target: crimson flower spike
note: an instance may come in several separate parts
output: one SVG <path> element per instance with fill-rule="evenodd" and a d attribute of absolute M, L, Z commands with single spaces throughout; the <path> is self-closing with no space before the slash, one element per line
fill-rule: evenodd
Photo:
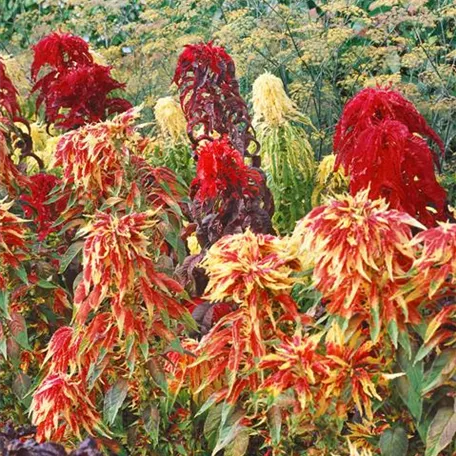
<path fill-rule="evenodd" d="M 445 191 L 436 180 L 435 167 L 439 168 L 441 155 L 444 150 L 443 141 L 411 103 L 400 94 L 388 88 L 368 88 L 359 93 L 347 103 L 337 125 L 334 140 L 334 150 L 337 155 L 335 167 L 342 166 L 350 178 L 350 192 L 353 196 L 360 190 L 369 188 L 370 199 L 385 198 L 392 209 L 407 212 L 428 227 L 435 226 L 437 221 L 444 221 L 451 217 L 447 208 L 447 196 Z M 440 154 L 429 147 L 426 138 L 435 142 L 440 150 Z"/>
<path fill-rule="evenodd" d="M 239 87 L 235 74 L 235 64 L 223 47 L 215 46 L 211 42 L 185 46 L 179 58 L 173 81 L 178 87 L 180 91 L 180 102 L 187 121 L 187 132 L 195 151 L 202 140 L 214 140 L 214 133 L 218 136 L 226 135 L 234 147 L 241 152 L 243 156 L 251 156 L 248 151 L 249 145 L 253 142 L 256 146 L 253 162 L 253 166 L 259 166 L 259 159 L 256 155 L 260 147 L 256 140 L 247 106 L 240 94 Z"/>
<path fill-rule="evenodd" d="M 127 111 L 133 106 L 125 99 L 110 97 L 111 92 L 117 89 L 123 89 L 126 85 L 117 81 L 111 76 L 111 67 L 99 65 L 94 61 L 87 44 L 82 38 L 64 33 L 53 33 L 45 37 L 33 47 L 34 57 L 31 73 L 35 84 L 31 92 L 38 92 L 38 97 L 36 103 L 38 109 L 44 103 L 47 121 L 53 123 L 62 128 L 73 129 L 88 123 L 103 121 L 111 114 Z M 45 67 L 50 67 L 50 71 L 42 77 L 38 78 L 40 71 Z"/>

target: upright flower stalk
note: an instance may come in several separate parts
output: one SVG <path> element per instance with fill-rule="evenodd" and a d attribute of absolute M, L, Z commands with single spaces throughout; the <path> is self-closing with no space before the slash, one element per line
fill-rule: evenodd
<path fill-rule="evenodd" d="M 282 81 L 268 72 L 257 78 L 253 85 L 252 96 L 253 100 L 254 116 L 253 122 L 257 131 L 260 144 L 263 164 L 268 175 L 268 182 L 274 198 L 275 206 L 275 213 L 273 221 L 280 232 L 288 233 L 292 231 L 296 222 L 304 216 L 311 208 L 312 191 L 314 184 L 316 165 L 313 151 L 307 137 L 305 126 L 312 126 L 309 119 L 297 111 L 293 103 L 285 92 Z"/>

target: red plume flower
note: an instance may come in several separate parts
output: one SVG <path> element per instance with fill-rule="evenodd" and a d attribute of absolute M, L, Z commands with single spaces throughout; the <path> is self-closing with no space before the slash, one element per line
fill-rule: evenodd
<path fill-rule="evenodd" d="M 240 199 L 246 196 L 255 196 L 258 192 L 258 185 L 262 182 L 262 178 L 258 171 L 249 167 L 244 163 L 240 152 L 233 148 L 226 137 L 219 140 L 215 140 L 204 145 L 198 152 L 197 175 L 191 184 L 192 193 L 197 201 L 203 202 L 213 200 L 219 195 L 222 199 L 228 199 L 232 197 Z"/>
<path fill-rule="evenodd" d="M 33 92 L 38 91 L 37 108 L 44 102 L 46 109 L 46 117 L 49 122 L 54 122 L 60 127 L 68 129 L 75 128 L 88 123 L 104 120 L 110 114 L 123 112 L 131 108 L 131 104 L 126 100 L 118 98 L 108 98 L 113 90 L 125 88 L 125 84 L 112 79 L 110 67 L 98 65 L 94 62 L 87 43 L 81 38 L 68 34 L 51 33 L 34 46 L 34 60 L 32 64 L 32 78 L 36 82 L 33 88 Z M 37 80 L 39 72 L 45 66 L 50 66 L 51 70 L 48 74 Z"/>
<path fill-rule="evenodd" d="M 85 65 L 89 65 L 93 63 L 93 58 L 90 53 L 88 43 L 81 38 L 67 33 L 57 33 L 55 32 L 48 35 L 41 40 L 33 47 L 34 57 L 31 70 L 32 78 L 36 80 L 39 72 L 46 64 L 55 70 L 47 75 L 50 80 L 51 74 L 55 76 L 59 72 L 63 72 L 79 64 Z"/>
<path fill-rule="evenodd" d="M 337 126 L 334 141 L 334 149 L 337 154 L 336 169 L 341 165 L 350 177 L 350 192 L 353 196 L 360 190 L 370 188 L 369 195 L 370 199 L 385 198 L 392 208 L 408 213 L 429 227 L 434 226 L 437 220 L 444 220 L 448 218 L 446 191 L 437 183 L 434 166 L 439 164 L 439 155 L 431 150 L 423 137 L 427 137 L 436 142 L 442 152 L 443 143 L 439 136 L 433 131 L 411 103 L 404 98 L 400 94 L 389 89 L 370 88 L 362 91 L 347 104 Z"/>
<path fill-rule="evenodd" d="M 429 126 L 424 118 L 417 110 L 414 105 L 399 93 L 386 87 L 387 88 L 367 88 L 361 91 L 347 103 L 340 119 L 336 127 L 336 131 L 334 139 L 334 149 L 339 152 L 343 152 L 347 148 L 353 147 L 353 143 L 359 135 L 362 132 L 367 128 L 378 124 L 385 120 L 395 120 L 405 125 L 411 133 L 415 133 L 421 136 L 427 137 L 435 142 L 443 154 L 444 148 L 443 141 L 433 129 Z M 438 159 L 437 154 L 434 158 Z"/>

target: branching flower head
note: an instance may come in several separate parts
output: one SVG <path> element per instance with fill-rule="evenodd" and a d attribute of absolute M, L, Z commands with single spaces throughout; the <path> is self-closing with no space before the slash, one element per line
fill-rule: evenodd
<path fill-rule="evenodd" d="M 330 402 L 335 400 L 338 404 L 338 413 L 343 416 L 350 408 L 350 402 L 355 405 L 361 414 L 372 420 L 373 416 L 372 403 L 374 399 L 381 401 L 382 399 L 378 392 L 379 388 L 386 386 L 388 377 L 381 375 L 390 372 L 386 358 L 381 352 L 378 345 L 376 346 L 359 330 L 347 340 L 344 333 L 338 325 L 334 324 L 326 336 L 326 353 L 328 372 L 328 376 L 322 381 L 324 396 Z"/>
<path fill-rule="evenodd" d="M 298 113 L 292 101 L 286 93 L 281 79 L 267 72 L 258 77 L 255 81 L 252 88 L 252 97 L 254 113 L 254 125 L 263 122 L 268 126 L 273 127 L 278 126 L 287 120 L 296 116 Z"/>
<path fill-rule="evenodd" d="M 48 440 L 61 440 L 68 429 L 75 435 L 81 438 L 81 430 L 93 435 L 96 431 L 104 433 L 101 418 L 94 405 L 87 390 L 79 379 L 74 379 L 66 374 L 60 373 L 50 375 L 44 380 L 34 394 L 30 409 L 32 421 L 37 428 L 37 440 L 41 441 Z"/>
<path fill-rule="evenodd" d="M 144 232 L 155 224 L 149 213 L 133 213 L 120 217 L 99 212 L 93 221 L 80 231 L 79 235 L 87 235 L 84 242 L 83 257 L 83 277 L 75 292 L 75 304 L 78 308 L 78 322 L 84 323 L 90 310 L 96 309 L 107 296 L 117 295 L 121 298 L 128 292 L 132 290 L 135 273 L 149 257 L 147 250 L 149 242 Z"/>
<path fill-rule="evenodd" d="M 443 153 L 443 142 L 434 130 L 429 126 L 424 118 L 417 110 L 413 104 L 402 96 L 400 93 L 389 88 L 378 88 L 367 88 L 361 91 L 347 103 L 340 119 L 336 127 L 336 133 L 334 139 L 334 147 L 335 151 L 344 153 L 346 149 L 352 147 L 360 133 L 368 128 L 379 124 L 385 120 L 392 120 L 401 123 L 407 127 L 410 132 L 425 137 L 427 137 L 435 142 Z M 439 159 L 435 154 L 435 161 Z"/>
<path fill-rule="evenodd" d="M 225 137 L 219 140 L 215 140 L 204 145 L 198 152 L 197 175 L 191 184 L 191 191 L 197 201 L 203 202 L 216 199 L 216 197 L 220 197 L 224 199 L 234 198 L 241 199 L 245 196 L 255 196 L 259 191 L 258 186 L 262 181 L 262 177 L 257 170 L 252 169 L 245 164 L 241 154 L 231 146 L 227 138 Z"/>
<path fill-rule="evenodd" d="M 336 156 L 333 154 L 329 154 L 322 159 L 318 166 L 316 173 L 316 184 L 313 191 L 312 198 L 312 204 L 314 207 L 323 203 L 323 197 L 333 197 L 348 190 L 349 180 L 342 167 L 340 167 L 335 171 L 335 166 Z"/>
<path fill-rule="evenodd" d="M 48 66 L 54 69 L 58 72 L 63 72 L 77 65 L 89 65 L 93 63 L 93 58 L 90 52 L 88 43 L 81 38 L 67 33 L 59 33 L 53 32 L 42 39 L 33 47 L 34 53 L 34 60 L 32 64 L 31 74 L 33 79 L 36 80 L 39 72 L 43 67 Z"/>
<path fill-rule="evenodd" d="M 211 247 L 202 263 L 209 277 L 209 281 L 206 291 L 208 300 L 216 302 L 232 297 L 238 303 L 244 302 L 255 290 L 264 289 L 278 294 L 291 288 L 295 281 L 291 276 L 298 266 L 294 258 L 288 257 L 283 247 L 280 239 L 270 235 L 254 234 L 248 229 L 245 233 L 226 236 L 221 239 Z"/>
<path fill-rule="evenodd" d="M 176 143 L 186 138 L 186 120 L 179 103 L 175 101 L 172 97 L 165 97 L 159 99 L 156 104 L 154 109 L 157 122 L 163 135 L 170 137 L 173 143 Z"/>
<path fill-rule="evenodd" d="M 1 58 L 0 59 L 0 112 L 6 113 L 9 117 L 13 118 L 20 115 L 20 109 L 18 99 L 18 92 L 11 80 L 7 74 L 6 68 Z"/>
<path fill-rule="evenodd" d="M 423 228 L 420 224 L 407 214 L 392 210 L 388 210 L 388 206 L 384 200 L 370 201 L 367 190 L 353 196 L 345 195 L 313 210 L 297 225 L 294 235 L 302 239 L 302 251 L 313 257 L 315 266 L 313 276 L 315 285 L 322 293 L 330 313 L 349 318 L 358 313 L 370 320 L 375 340 L 378 336 L 381 324 L 393 321 L 400 325 L 404 322 L 414 321 L 418 318 L 415 307 L 407 305 L 402 296 L 395 296 L 401 285 L 401 278 L 409 269 L 415 256 L 415 250 L 409 243 L 412 236 L 411 227 Z"/>
<path fill-rule="evenodd" d="M 259 365 L 260 369 L 270 370 L 270 374 L 266 378 L 260 388 L 264 388 L 270 391 L 276 396 L 291 388 L 295 391 L 298 400 L 302 411 L 305 410 L 309 402 L 313 402 L 315 393 L 311 390 L 322 381 L 326 376 L 328 368 L 322 355 L 317 350 L 321 337 L 319 334 L 308 336 L 302 335 L 302 331 L 297 331 L 293 336 L 281 342 L 279 346 L 271 353 L 264 356 Z"/>
<path fill-rule="evenodd" d="M 411 245 L 420 247 L 420 254 L 414 262 L 414 275 L 406 297 L 407 301 L 430 301 L 429 304 L 435 312 L 435 302 L 441 297 L 454 295 L 456 288 L 456 224 L 440 222 L 436 228 L 429 229 L 420 233 L 411 241 Z M 447 304 L 430 319 L 425 336 L 425 343 L 427 347 L 431 348 L 438 344 L 445 342 L 451 345 L 455 342 L 454 329 L 456 325 L 456 304 Z"/>
<path fill-rule="evenodd" d="M 29 178 L 21 172 L 11 159 L 5 137 L 0 130 L 0 186 L 5 188 L 10 195 L 16 195 L 18 192 L 18 187 L 26 187 L 29 183 Z"/>

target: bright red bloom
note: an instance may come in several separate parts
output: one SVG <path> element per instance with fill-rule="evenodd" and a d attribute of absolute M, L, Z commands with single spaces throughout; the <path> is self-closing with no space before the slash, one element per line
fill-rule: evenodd
<path fill-rule="evenodd" d="M 39 72 L 43 67 L 47 65 L 54 69 L 53 73 L 48 74 L 49 80 L 54 72 L 63 72 L 72 67 L 78 65 L 88 65 L 93 63 L 93 58 L 90 53 L 88 43 L 81 38 L 67 33 L 58 33 L 54 32 L 46 36 L 33 46 L 34 56 L 31 71 L 32 79 L 36 80 Z"/>
<path fill-rule="evenodd" d="M 11 80 L 6 73 L 6 68 L 0 57 L 0 110 L 4 110 L 9 117 L 13 118 L 20 114 L 20 109 L 18 101 L 18 92 Z"/>
<path fill-rule="evenodd" d="M 341 165 L 350 177 L 350 192 L 353 196 L 360 190 L 369 188 L 370 199 L 385 198 L 392 208 L 408 213 L 427 226 L 434 226 L 437 220 L 446 220 L 448 216 L 446 192 L 437 182 L 433 165 L 439 165 L 439 156 L 431 150 L 422 136 L 426 136 L 435 141 L 443 152 L 443 141 L 430 127 L 410 102 L 403 98 L 400 94 L 389 89 L 365 89 L 352 99 L 346 106 L 336 129 L 334 140 L 334 149 L 337 154 L 336 169 Z"/>
<path fill-rule="evenodd" d="M 32 77 L 36 82 L 32 91 L 40 91 L 36 102 L 37 108 L 44 102 L 46 109 L 46 119 L 60 127 L 68 129 L 75 128 L 88 123 L 102 121 L 110 114 L 124 112 L 132 107 L 130 103 L 123 99 L 107 97 L 113 90 L 125 88 L 125 84 L 112 79 L 110 67 L 102 66 L 94 62 L 89 50 L 88 44 L 80 38 L 69 34 L 53 33 L 42 39 L 34 48 L 34 60 L 32 66 Z M 44 65 L 49 65 L 52 69 L 48 74 L 37 81 L 39 71 Z"/>
<path fill-rule="evenodd" d="M 50 194 L 55 187 L 61 184 L 60 179 L 53 175 L 40 173 L 30 177 L 30 195 L 21 195 L 21 200 L 25 202 L 23 206 L 24 213 L 27 218 L 33 219 L 37 227 L 38 240 L 43 241 L 47 235 L 59 229 L 59 227 L 53 227 L 54 223 L 64 211 L 67 205 L 68 197 L 64 196 L 49 205 L 47 202 L 50 198 Z"/>
<path fill-rule="evenodd" d="M 336 131 L 334 139 L 334 148 L 336 152 L 344 154 L 348 153 L 353 146 L 359 134 L 368 128 L 379 124 L 384 120 L 395 120 L 405 125 L 411 133 L 415 133 L 421 136 L 427 137 L 435 142 L 443 154 L 444 147 L 443 141 L 433 129 L 429 126 L 424 118 L 417 110 L 412 103 L 403 97 L 400 93 L 388 88 L 366 88 L 360 92 L 346 104 L 340 119 L 336 127 Z M 338 160 L 337 165 L 345 160 L 341 156 Z M 438 164 L 438 154 L 433 157 Z"/>
<path fill-rule="evenodd" d="M 185 46 L 179 58 L 173 81 L 179 87 L 181 105 L 187 121 L 187 132 L 195 148 L 204 140 L 213 138 L 214 133 L 228 136 L 231 143 L 244 155 L 248 155 L 248 148 L 251 141 L 256 143 L 247 106 L 239 92 L 239 86 L 235 74 L 235 65 L 232 59 L 223 47 L 215 46 L 211 42 Z M 203 133 L 194 134 L 199 128 L 203 126 Z"/>
<path fill-rule="evenodd" d="M 244 197 L 252 197 L 259 193 L 258 186 L 262 182 L 262 178 L 259 172 L 247 166 L 244 162 L 241 154 L 231 146 L 227 138 L 225 137 L 219 140 L 215 140 L 204 145 L 198 152 L 197 175 L 191 184 L 191 189 L 192 195 L 197 201 L 204 202 L 216 199 L 218 196 L 225 200 L 232 198 L 240 199 Z"/>

